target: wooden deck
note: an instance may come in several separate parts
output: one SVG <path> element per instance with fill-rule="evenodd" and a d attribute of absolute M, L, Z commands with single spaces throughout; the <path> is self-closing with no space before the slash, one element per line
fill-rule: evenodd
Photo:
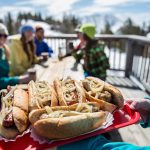
<path fill-rule="evenodd" d="M 53 79 L 57 77 L 62 78 L 68 76 L 70 76 L 77 80 L 82 79 L 84 78 L 82 68 L 81 66 L 78 66 L 78 70 L 76 71 L 71 70 L 72 66 L 73 66 L 74 60 L 72 57 L 67 57 L 69 58 L 65 58 L 63 61 L 59 61 L 55 59 L 50 59 L 48 63 L 48 67 L 46 68 L 40 67 L 42 66 L 36 65 L 35 67 L 37 71 L 37 79 L 40 80 L 45 80 L 49 82 L 50 83 L 52 83 Z M 138 124 L 134 125 L 110 132 L 111 138 L 111 140 L 116 141 L 123 141 L 143 146 L 150 145 L 150 128 L 144 129 Z M 144 98 L 142 97 L 149 95 L 143 91 L 140 90 L 136 84 L 127 78 L 116 77 L 108 76 L 107 81 L 108 82 L 116 85 L 120 89 L 124 96 L 124 98 Z"/>

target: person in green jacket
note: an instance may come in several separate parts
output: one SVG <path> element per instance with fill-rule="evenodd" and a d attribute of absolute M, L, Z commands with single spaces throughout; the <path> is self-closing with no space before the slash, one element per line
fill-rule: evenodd
<path fill-rule="evenodd" d="M 78 57 L 78 63 L 83 57 L 84 62 L 83 65 L 84 75 L 85 77 L 90 76 L 98 77 L 99 78 L 103 80 L 106 80 L 107 72 L 107 68 L 108 70 L 110 66 L 109 61 L 104 51 L 104 43 L 101 42 L 95 39 L 96 29 L 95 25 L 89 23 L 87 24 L 83 24 L 80 28 L 79 30 L 80 34 L 80 39 L 81 37 L 82 41 L 84 44 L 82 45 L 80 53 L 79 54 L 79 50 L 75 52 L 75 51 L 72 53 L 75 58 L 76 58 L 76 61 Z M 67 55 L 68 56 L 71 54 Z M 64 57 L 66 57 L 65 55 Z"/>
<path fill-rule="evenodd" d="M 84 62 L 83 69 L 84 67 L 84 76 L 92 76 L 97 77 L 103 80 L 105 80 L 107 75 L 106 74 L 107 69 L 109 69 L 110 65 L 109 66 L 109 61 L 104 51 L 104 44 L 101 42 L 95 39 L 96 28 L 95 25 L 91 24 L 87 23 L 89 24 L 83 24 L 80 29 L 80 31 L 82 34 L 83 38 L 85 42 L 85 47 L 82 49 Z"/>
<path fill-rule="evenodd" d="M 150 150 L 150 146 L 138 146 L 124 142 L 113 142 L 108 140 L 101 135 L 100 135 L 98 136 L 97 136 L 86 139 L 72 143 L 61 146 L 56 149 L 59 150 L 84 150 L 82 149 L 89 150 Z M 130 100 L 126 101 L 130 104 L 130 107 L 140 113 L 143 123 L 141 123 L 141 126 L 144 128 L 150 127 L 150 97 L 146 97 L 146 98 L 139 101 L 134 100 Z"/>
<path fill-rule="evenodd" d="M 6 88 L 7 88 L 8 85 L 15 85 L 21 83 L 19 84 L 28 83 L 31 79 L 35 80 L 35 77 L 29 75 L 19 76 L 9 77 L 9 73 L 10 69 L 9 64 L 10 66 L 10 51 L 7 45 L 5 44 L 7 39 L 8 33 L 8 31 L 6 27 L 1 22 L 0 25 L 0 90 Z"/>

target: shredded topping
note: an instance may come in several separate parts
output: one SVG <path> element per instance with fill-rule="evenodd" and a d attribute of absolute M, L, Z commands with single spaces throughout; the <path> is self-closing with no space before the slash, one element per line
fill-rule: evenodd
<path fill-rule="evenodd" d="M 111 101 L 111 94 L 107 91 L 104 90 L 105 84 L 105 83 L 104 81 L 102 85 L 99 83 L 93 80 L 87 79 L 83 81 L 83 84 L 86 89 L 88 94 L 97 99 L 101 99 L 106 101 L 109 102 Z"/>
<path fill-rule="evenodd" d="M 59 111 L 55 111 L 49 114 L 44 113 L 44 114 L 41 115 L 40 119 L 53 118 L 60 118 L 65 117 L 74 116 L 82 114 L 83 113 L 73 111 L 61 110 L 57 110 Z"/>
<path fill-rule="evenodd" d="M 76 101 L 80 98 L 79 94 L 80 96 L 79 92 L 78 92 L 76 87 L 75 84 L 74 80 L 72 80 L 72 79 L 68 77 L 67 79 L 62 80 L 61 85 L 62 83 L 63 95 L 65 100 L 68 101 Z"/>
<path fill-rule="evenodd" d="M 33 96 L 32 103 L 35 103 L 36 104 L 38 108 L 42 108 L 49 102 L 51 102 L 51 91 L 50 86 L 47 82 L 43 81 L 35 82 L 35 84 L 32 80 L 30 83 L 30 84 L 32 88 L 33 95 L 31 96 Z"/>
<path fill-rule="evenodd" d="M 13 96 L 14 92 L 17 88 L 17 86 L 16 86 L 10 90 L 8 94 L 7 92 L 7 94 L 4 98 L 3 96 L 1 100 L 2 102 L 2 108 L 0 114 L 0 121 L 2 124 L 2 122 L 4 118 L 10 111 L 11 109 L 12 111 L 13 103 Z"/>
<path fill-rule="evenodd" d="M 77 112 L 81 112 L 92 113 L 92 106 L 85 103 L 79 103 L 76 109 Z"/>
<path fill-rule="evenodd" d="M 47 113 L 48 114 L 49 114 L 53 112 L 51 108 L 52 107 L 46 106 L 45 105 L 45 109 Z"/>
<path fill-rule="evenodd" d="M 74 110 L 76 111 L 61 110 L 54 111 L 51 109 L 52 108 L 48 106 L 44 107 L 46 111 L 46 113 L 42 114 L 40 118 L 40 119 L 53 118 L 58 118 L 71 116 L 80 115 L 84 113 L 88 113 L 97 112 L 99 111 L 99 108 L 98 107 L 93 105 L 94 104 L 80 103 L 79 103 L 76 109 Z"/>

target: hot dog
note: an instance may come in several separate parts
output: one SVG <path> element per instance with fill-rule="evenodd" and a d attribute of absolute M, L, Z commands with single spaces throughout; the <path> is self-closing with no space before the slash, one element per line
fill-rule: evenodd
<path fill-rule="evenodd" d="M 7 96 L 1 98 L 2 106 L 0 114 L 0 135 L 6 138 L 11 139 L 9 138 L 13 138 L 17 135 L 20 134 L 24 131 L 25 131 L 28 126 L 29 123 L 28 118 L 28 96 L 27 92 L 21 89 L 22 88 L 16 88 L 16 86 L 13 90 L 12 88 L 10 92 L 5 95 Z"/>
<path fill-rule="evenodd" d="M 101 112 L 99 108 L 100 108 L 99 104 L 95 103 L 78 103 L 68 106 L 44 107 L 46 108 L 34 110 L 29 114 L 29 119 L 32 124 L 32 125 L 37 133 L 42 136 L 51 139 L 63 139 L 78 136 L 82 134 L 93 130 L 101 126 L 105 121 L 108 114 L 108 112 L 102 111 Z"/>
<path fill-rule="evenodd" d="M 62 106 L 66 106 L 71 105 L 77 103 L 85 102 L 86 101 L 85 92 L 84 93 L 83 89 L 78 82 L 74 80 L 69 77 L 65 78 L 67 79 L 60 80 L 58 79 L 54 80 L 54 86 L 56 90 L 59 102 L 59 105 Z"/>
<path fill-rule="evenodd" d="M 112 112 L 116 109 L 122 108 L 124 103 L 124 99 L 121 93 L 118 89 L 111 85 L 97 78 L 93 77 L 88 77 L 81 81 L 83 88 L 84 88 L 87 100 L 93 102 L 99 102 L 97 103 L 101 104 L 101 109 L 111 112 Z"/>

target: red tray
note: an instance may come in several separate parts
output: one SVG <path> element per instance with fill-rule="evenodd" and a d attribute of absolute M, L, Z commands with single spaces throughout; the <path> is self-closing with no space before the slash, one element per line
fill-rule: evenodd
<path fill-rule="evenodd" d="M 43 150 L 41 149 L 49 148 L 54 146 L 58 146 L 73 142 L 87 138 L 93 136 L 98 135 L 102 133 L 107 132 L 112 130 L 121 128 L 127 126 L 131 125 L 139 121 L 140 117 L 140 114 L 131 109 L 130 108 L 127 104 L 125 104 L 123 109 L 122 110 L 118 110 L 114 112 L 113 117 L 114 115 L 114 120 L 112 125 L 105 129 L 96 131 L 88 134 L 84 135 L 69 139 L 70 140 L 65 140 L 54 142 L 50 144 L 39 144 L 39 143 L 34 141 L 30 136 L 30 133 L 23 136 L 24 137 L 19 138 L 14 142 L 8 142 L 0 141 L 0 150 L 16 150 L 17 148 L 20 150 L 33 150 L 38 149 Z"/>

